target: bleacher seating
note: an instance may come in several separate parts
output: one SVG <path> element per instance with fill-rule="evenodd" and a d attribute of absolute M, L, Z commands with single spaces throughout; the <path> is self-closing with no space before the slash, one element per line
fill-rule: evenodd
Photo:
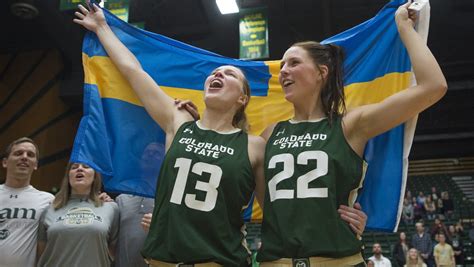
<path fill-rule="evenodd" d="M 466 257 L 467 266 L 474 266 L 474 251 L 471 243 L 467 235 L 470 226 L 470 222 L 474 220 L 474 203 L 467 199 L 461 190 L 452 179 L 453 176 L 459 176 L 459 174 L 449 175 L 432 174 L 430 175 L 425 175 L 409 176 L 406 189 L 410 191 L 416 197 L 421 190 L 426 195 L 430 193 L 433 186 L 436 187 L 438 194 L 446 190 L 454 203 L 455 210 L 452 218 L 443 219 L 443 223 L 448 226 L 457 223 L 460 218 L 462 220 L 465 233 L 462 237 L 464 245 L 464 254 Z M 363 234 L 363 242 L 365 246 L 364 253 L 366 257 L 372 255 L 372 244 L 376 242 L 381 243 L 384 256 L 391 259 L 393 267 L 398 266 L 396 262 L 392 259 L 392 251 L 393 247 L 398 241 L 399 232 L 405 232 L 408 240 L 410 243 L 412 235 L 415 233 L 415 225 L 407 225 L 401 221 L 397 233 L 389 233 L 367 232 Z M 433 221 L 425 219 L 425 229 L 429 230 Z M 473 175 L 472 173 L 466 175 Z"/>

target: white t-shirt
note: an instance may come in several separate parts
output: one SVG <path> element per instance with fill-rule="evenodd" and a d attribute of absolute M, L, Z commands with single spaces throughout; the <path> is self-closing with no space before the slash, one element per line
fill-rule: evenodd
<path fill-rule="evenodd" d="M 381 255 L 380 259 L 376 259 L 375 256 L 370 257 L 369 260 L 373 261 L 375 267 L 392 267 L 392 265 L 390 261 L 385 257 Z"/>
<path fill-rule="evenodd" d="M 42 214 L 50 204 L 54 198 L 53 194 L 37 190 L 31 185 L 21 188 L 13 188 L 2 184 L 0 187 L 0 259 L 2 267 L 13 267 L 22 266 L 27 267 L 34 266 L 36 257 L 36 251 L 38 228 L 40 218 Z"/>

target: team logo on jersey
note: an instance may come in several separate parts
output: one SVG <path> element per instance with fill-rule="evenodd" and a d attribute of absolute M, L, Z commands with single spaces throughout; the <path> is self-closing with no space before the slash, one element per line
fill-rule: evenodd
<path fill-rule="evenodd" d="M 10 198 L 18 198 L 18 195 L 10 195 Z"/>
<path fill-rule="evenodd" d="M 61 216 L 56 219 L 56 222 L 60 222 L 62 221 L 64 225 L 87 225 L 91 224 L 95 221 L 99 222 L 103 222 L 101 216 L 97 216 L 93 211 L 91 208 L 81 207 L 75 207 L 70 209 L 69 209 L 65 215 Z"/>
<path fill-rule="evenodd" d="M 234 149 L 230 147 L 218 144 L 207 142 L 200 142 L 193 138 L 183 137 L 179 139 L 178 143 L 186 145 L 185 150 L 187 152 L 193 153 L 199 155 L 215 158 L 219 158 L 223 154 L 234 155 Z"/>
<path fill-rule="evenodd" d="M 292 259 L 293 267 L 310 267 L 309 259 L 307 258 L 303 258 L 299 259 Z"/>
<path fill-rule="evenodd" d="M 191 129 L 187 128 L 185 128 L 183 132 L 185 133 L 189 133 L 192 134 L 193 132 Z"/>
<path fill-rule="evenodd" d="M 285 129 L 282 130 L 276 133 L 276 136 L 280 136 L 278 135 L 284 134 L 285 130 Z"/>
<path fill-rule="evenodd" d="M 10 232 L 9 233 L 8 229 L 4 229 L 0 230 L 0 240 L 4 240 L 9 236 Z"/>
<path fill-rule="evenodd" d="M 321 133 L 303 133 L 305 134 L 297 135 L 291 135 L 283 137 L 276 139 L 273 141 L 273 145 L 278 147 L 281 149 L 297 148 L 304 147 L 312 147 L 313 143 L 313 142 L 320 141 L 324 141 L 329 137 L 325 134 Z"/>

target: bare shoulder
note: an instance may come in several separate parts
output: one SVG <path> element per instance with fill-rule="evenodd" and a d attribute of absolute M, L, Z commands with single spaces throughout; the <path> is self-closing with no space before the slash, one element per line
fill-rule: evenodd
<path fill-rule="evenodd" d="M 248 135 L 248 141 L 249 145 L 252 149 L 252 150 L 256 149 L 261 150 L 259 149 L 264 149 L 266 142 L 264 138 L 260 136 L 250 135 Z"/>
<path fill-rule="evenodd" d="M 193 121 L 194 119 L 190 113 L 184 109 L 178 109 L 175 104 L 174 111 L 175 115 L 172 127 L 166 131 L 166 134 L 174 137 L 174 136 L 178 130 L 181 126 L 183 124 L 190 121 Z"/>
<path fill-rule="evenodd" d="M 268 126 L 267 127 L 261 134 L 260 136 L 266 141 L 269 139 L 273 131 L 277 124 L 278 123 L 274 123 Z"/>
<path fill-rule="evenodd" d="M 344 115 L 342 119 L 342 125 L 344 132 L 346 136 L 351 135 L 354 129 L 358 127 L 359 128 L 360 128 L 360 121 L 364 111 L 369 105 L 363 105 L 365 106 L 361 106 L 349 109 L 347 111 Z"/>
<path fill-rule="evenodd" d="M 355 152 L 360 156 L 362 156 L 366 144 L 368 140 L 366 136 L 367 136 L 367 128 L 366 124 L 362 123 L 362 119 L 363 115 L 365 109 L 371 105 L 366 105 L 348 110 L 346 114 L 342 117 L 342 125 L 341 125 L 343 132 L 344 136 L 348 143 Z"/>
<path fill-rule="evenodd" d="M 260 136 L 248 135 L 248 148 L 249 158 L 253 165 L 257 164 L 263 160 L 265 148 L 266 141 Z"/>

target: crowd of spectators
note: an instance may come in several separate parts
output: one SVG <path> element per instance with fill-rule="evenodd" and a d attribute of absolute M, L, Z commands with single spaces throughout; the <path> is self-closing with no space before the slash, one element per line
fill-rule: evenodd
<path fill-rule="evenodd" d="M 410 191 L 407 191 L 404 201 L 402 213 L 402 219 L 401 223 L 406 230 L 415 226 L 415 232 L 410 236 L 404 232 L 399 232 L 399 237 L 398 241 L 390 246 L 390 250 L 391 262 L 387 262 L 385 256 L 383 256 L 380 243 L 374 243 L 372 251 L 374 256 L 366 255 L 368 258 L 367 266 L 392 266 L 392 262 L 396 266 L 425 266 L 429 267 L 436 266 L 464 266 L 466 256 L 464 252 L 465 246 L 474 244 L 474 221 L 469 230 L 465 230 L 461 220 L 456 220 L 454 213 L 454 204 L 447 191 L 438 193 L 436 188 L 432 187 L 430 193 L 422 192 L 418 192 L 415 197 Z M 470 244 L 463 242 L 469 236 Z M 445 225 L 446 221 L 451 223 Z"/>

